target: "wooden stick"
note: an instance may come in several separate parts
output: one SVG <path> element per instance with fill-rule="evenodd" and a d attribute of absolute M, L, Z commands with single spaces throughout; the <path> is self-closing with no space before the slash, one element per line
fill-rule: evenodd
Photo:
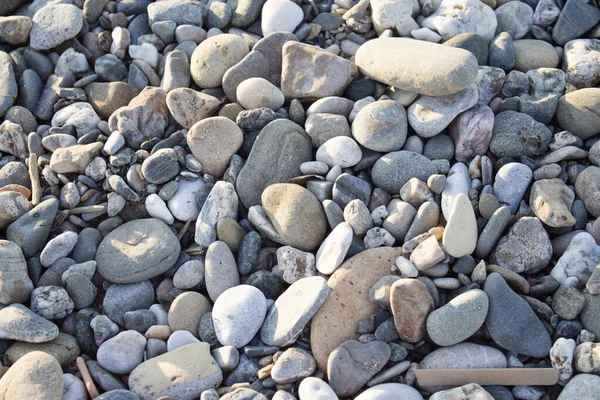
<path fill-rule="evenodd" d="M 558 373 L 552 368 L 505 368 L 503 369 L 416 369 L 415 373 L 420 386 L 434 386 L 441 385 L 460 386 L 471 383 L 476 383 L 482 385 L 505 385 L 509 386 L 520 385 L 531 385 L 550 386 L 555 384 L 558 380 Z"/>
<path fill-rule="evenodd" d="M 92 379 L 86 364 L 82 357 L 77 357 L 76 362 L 77 366 L 82 377 L 87 390 L 91 398 L 93 399 L 99 396 L 99 392 Z"/>
<path fill-rule="evenodd" d="M 105 211 L 107 207 L 103 205 L 93 205 L 89 206 L 85 206 L 74 208 L 69 210 L 69 214 L 71 215 L 96 212 Z"/>
<path fill-rule="evenodd" d="M 28 163 L 29 171 L 29 175 L 32 187 L 32 198 L 31 202 L 33 206 L 37 206 L 40 202 L 42 197 L 42 188 L 40 182 L 38 167 L 37 162 L 37 156 L 35 153 L 31 153 L 29 157 Z"/>

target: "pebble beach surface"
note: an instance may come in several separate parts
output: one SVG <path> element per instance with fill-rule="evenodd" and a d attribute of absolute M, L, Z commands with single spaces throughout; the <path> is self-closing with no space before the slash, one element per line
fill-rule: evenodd
<path fill-rule="evenodd" d="M 595 1 L 565 0 L 0 0 L 0 400 L 600 400 L 600 10 Z M 419 385 L 417 369 L 554 368 L 559 378 L 556 385 L 481 386 L 476 381 L 457 387 Z"/>

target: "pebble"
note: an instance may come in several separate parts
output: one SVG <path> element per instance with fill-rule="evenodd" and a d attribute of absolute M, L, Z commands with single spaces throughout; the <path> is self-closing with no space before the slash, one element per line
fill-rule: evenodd
<path fill-rule="evenodd" d="M 298 381 L 313 374 L 316 368 L 316 364 L 314 359 L 310 353 L 300 348 L 289 348 L 278 357 L 271 371 L 271 377 L 277 384 L 284 384 Z"/>
<path fill-rule="evenodd" d="M 539 219 L 534 217 L 521 217 L 510 229 L 507 235 L 501 238 L 498 242 L 496 248 L 491 255 L 490 260 L 503 268 L 511 270 L 518 273 L 535 273 L 546 267 L 550 262 L 552 255 L 552 245 L 548 234 L 544 229 Z"/>
<path fill-rule="evenodd" d="M 376 161 L 372 168 L 371 175 L 372 180 L 375 185 L 389 193 L 399 193 L 400 189 L 412 178 L 417 178 L 424 182 L 432 175 L 437 173 L 437 169 L 429 159 L 415 152 L 402 150 L 400 151 L 388 153 L 384 155 Z"/>
<path fill-rule="evenodd" d="M 198 205 L 196 201 L 196 195 L 204 186 L 204 181 L 200 179 L 191 180 L 183 179 L 178 182 L 177 189 L 171 198 L 166 202 L 170 213 L 172 216 L 181 221 L 193 220 L 197 218 L 201 209 L 201 205 Z"/>
<path fill-rule="evenodd" d="M 544 326 L 530 307 L 523 299 L 510 289 L 505 280 L 499 274 L 491 273 L 486 280 L 484 290 L 489 298 L 489 309 L 485 324 L 493 340 L 502 347 L 515 353 L 538 357 L 546 357 L 552 344 L 550 337 Z"/>
<path fill-rule="evenodd" d="M 111 320 L 124 327 L 124 314 L 129 311 L 133 311 L 143 309 L 147 309 L 153 304 L 154 298 L 154 289 L 149 281 L 143 281 L 138 283 L 121 285 L 117 284 L 113 284 L 107 290 L 102 305 L 105 313 Z"/>
<path fill-rule="evenodd" d="M 571 213 L 571 207 L 575 198 L 574 192 L 559 179 L 543 179 L 535 181 L 531 189 L 530 202 L 530 206 L 535 215 L 546 225 L 557 228 L 571 226 L 575 224 L 575 218 Z"/>
<path fill-rule="evenodd" d="M 83 25 L 83 15 L 81 10 L 71 4 L 50 4 L 36 12 L 32 19 L 32 26 L 30 36 L 31 47 L 36 50 L 49 50 L 74 37 L 79 33 Z"/>
<path fill-rule="evenodd" d="M 58 328 L 55 324 L 36 314 L 21 304 L 13 304 L 0 310 L 0 338 L 5 339 L 16 340 L 31 343 L 44 343 L 55 339 L 59 333 Z"/>
<path fill-rule="evenodd" d="M 64 232 L 48 242 L 40 255 L 40 262 L 44 267 L 48 267 L 56 261 L 61 258 L 68 256 L 75 246 L 78 240 L 78 235 L 73 232 Z"/>
<path fill-rule="evenodd" d="M 559 396 L 557 400 L 567 400 L 573 398 L 588 398 L 591 400 L 597 400 L 600 396 L 596 393 L 594 388 L 600 383 L 600 377 L 592 374 L 579 374 L 571 379 Z"/>
<path fill-rule="evenodd" d="M 339 267 L 329 279 L 328 284 L 331 290 L 329 295 L 311 322 L 311 344 L 313 355 L 316 359 L 318 368 L 326 370 L 328 354 L 346 340 L 352 339 L 356 340 L 358 336 L 355 332 L 358 321 L 370 318 L 377 311 L 377 306 L 368 301 L 368 296 L 354 296 L 356 289 L 366 294 L 380 277 L 389 273 L 390 267 L 400 254 L 398 250 L 393 248 L 377 248 L 366 250 L 349 259 Z"/>
<path fill-rule="evenodd" d="M 203 172 L 207 173 L 213 176 L 218 177 L 222 176 L 229 164 L 232 155 L 241 147 L 243 139 L 243 134 L 239 127 L 232 121 L 225 117 L 212 117 L 200 121 L 193 125 L 189 131 L 187 141 L 193 154 L 201 162 Z M 218 151 L 214 151 L 213 148 L 218 148 Z M 227 142 L 227 146 L 223 145 Z"/>
<path fill-rule="evenodd" d="M 517 2 L 513 4 L 506 3 L 495 9 L 495 12 L 498 23 L 497 31 L 509 33 L 514 40 L 521 39 L 531 30 L 533 23 L 533 9 L 526 3 Z"/>
<path fill-rule="evenodd" d="M 477 75 L 477 59 L 468 51 L 440 45 L 428 42 L 396 38 L 380 38 L 364 43 L 355 55 L 356 63 L 362 73 L 374 79 L 397 88 L 430 96 L 442 96 L 456 93 L 466 88 L 470 85 Z M 451 79 L 443 80 L 431 79 L 438 76 L 451 77 Z M 398 69 L 405 72 L 400 75 L 396 73 Z M 424 79 L 415 79 L 417 74 Z M 404 68 L 405 64 L 411 68 Z"/>
<path fill-rule="evenodd" d="M 342 93 L 345 88 L 358 74 L 357 66 L 353 62 L 312 46 L 288 40 L 282 47 L 282 63 L 281 90 L 287 99 L 315 99 L 330 96 L 336 96 Z M 301 72 L 296 66 L 303 65 Z"/>
<path fill-rule="evenodd" d="M 285 292 L 278 297 L 274 304 L 270 309 L 262 325 L 261 334 L 261 339 L 266 345 L 282 347 L 287 346 L 295 342 L 303 329 L 319 309 L 325 301 L 330 291 L 326 280 L 321 277 L 307 277 L 294 282 Z"/>
<path fill-rule="evenodd" d="M 0 270 L 0 304 L 24 303 L 28 300 L 30 295 L 34 288 L 33 283 L 30 278 L 26 261 L 20 248 L 12 242 L 7 240 L 0 240 Z"/>
<path fill-rule="evenodd" d="M 383 100 L 368 104 L 358 112 L 352 124 L 352 135 L 359 144 L 373 151 L 388 152 L 400 150 L 404 144 L 407 136 L 407 123 L 406 110 L 399 104 L 391 100 Z"/>
<path fill-rule="evenodd" d="M 277 236 L 270 238 L 284 245 L 288 245 L 304 251 L 309 251 L 318 247 L 325 235 L 326 225 L 325 215 L 320 204 L 313 194 L 300 186 L 292 184 L 275 184 L 266 188 L 262 195 L 262 204 Z"/>
<path fill-rule="evenodd" d="M 558 338 L 552 347 L 549 354 L 552 366 L 558 373 L 559 377 L 559 383 L 564 386 L 572 377 L 574 373 L 573 364 L 573 359 L 576 346 L 576 342 L 572 339 Z"/>
<path fill-rule="evenodd" d="M 236 184 L 236 189 L 242 203 L 248 208 L 261 203 L 261 195 L 264 189 L 275 183 L 282 183 L 298 175 L 301 163 L 312 160 L 310 139 L 304 133 L 304 129 L 290 121 L 277 120 L 270 123 L 262 129 L 243 168 L 240 172 Z M 276 168 L 272 167 L 273 160 L 286 159 L 285 163 L 281 164 Z"/>
<path fill-rule="evenodd" d="M 533 175 L 531 169 L 524 164 L 518 163 L 508 163 L 500 168 L 496 174 L 493 187 L 494 194 L 500 203 L 506 205 L 510 208 L 511 213 L 515 213 L 532 179 Z"/>
<path fill-rule="evenodd" d="M 595 88 L 585 88 L 568 93 L 560 98 L 558 104 L 556 111 L 556 117 L 560 126 L 577 136 L 585 140 L 599 133 L 597 127 L 598 118 L 594 111 L 597 107 L 600 91 Z"/>
<path fill-rule="evenodd" d="M 168 324 L 173 332 L 180 330 L 184 330 L 190 332 L 195 336 L 199 336 L 199 329 L 201 317 L 211 309 L 209 300 L 203 295 L 197 292 L 187 291 L 177 296 L 172 303 L 168 311 Z"/>
<path fill-rule="evenodd" d="M 331 387 L 321 379 L 314 377 L 310 377 L 303 379 L 298 388 L 298 395 L 300 400 L 335 400 L 337 397 L 335 393 Z"/>
<path fill-rule="evenodd" d="M 248 46 L 243 39 L 236 35 L 230 34 L 223 34 L 207 38 L 195 49 L 190 61 L 191 76 L 200 88 L 213 88 L 221 85 L 222 78 L 226 71 L 244 58 L 248 52 Z"/>
<path fill-rule="evenodd" d="M 574 236 L 571 240 L 567 248 L 557 262 L 550 274 L 555 279 L 561 283 L 565 282 L 569 278 L 574 277 L 582 284 L 586 283 L 590 277 L 596 266 L 600 261 L 600 246 L 598 246 L 592 236 L 585 231 Z"/>
<path fill-rule="evenodd" d="M 423 338 L 426 332 L 426 323 L 427 315 L 433 310 L 434 306 L 433 299 L 424 283 L 415 279 L 407 278 L 396 281 L 392 286 L 390 293 L 390 300 L 391 310 L 394 317 L 394 324 L 402 341 L 413 343 L 417 342 Z"/>
<path fill-rule="evenodd" d="M 531 157 L 545 153 L 552 137 L 551 132 L 542 124 L 536 121 L 530 116 L 526 114 L 513 111 L 506 111 L 497 115 L 495 119 L 492 138 L 490 144 L 490 149 L 496 156 L 502 157 L 526 156 Z M 514 145 L 517 141 L 520 145 Z"/>
<path fill-rule="evenodd" d="M 98 271 L 103 277 L 111 282 L 123 284 L 141 282 L 160 274 L 171 268 L 175 263 L 179 255 L 180 247 L 178 240 L 164 222 L 155 218 L 127 222 L 108 234 L 101 243 L 96 254 L 96 259 Z"/>
<path fill-rule="evenodd" d="M 245 80 L 238 85 L 236 92 L 236 97 L 241 106 L 247 109 L 252 109 L 265 107 L 276 110 L 282 107 L 285 100 L 283 94 L 280 90 L 264 78 L 256 77 Z M 289 0 L 284 1 L 289 2 Z"/>
<path fill-rule="evenodd" d="M 275 32 L 294 32 L 297 26 L 301 23 L 304 18 L 304 14 L 300 6 L 289 0 L 267 0 L 262 8 L 261 30 L 262 30 L 263 37 Z"/>
<path fill-rule="evenodd" d="M 147 360 L 134 369 L 129 376 L 128 382 L 130 390 L 142 398 L 159 398 L 163 396 L 169 396 L 179 399 L 197 399 L 203 391 L 219 387 L 223 378 L 223 373 L 210 353 L 210 345 L 206 343 L 193 343 Z"/>
<path fill-rule="evenodd" d="M 444 40 L 448 40 L 462 33 L 471 32 L 478 34 L 487 42 L 492 40 L 498 24 L 496 16 L 491 8 L 484 3 L 471 0 L 443 0 L 435 12 L 423 21 L 423 26 L 427 27 L 438 32 Z"/>
<path fill-rule="evenodd" d="M 356 400 L 393 400 L 399 396 L 402 396 L 402 399 L 411 400 L 422 400 L 423 398 L 419 392 L 413 388 L 407 385 L 399 383 L 384 383 L 372 387 L 363 392 L 358 397 L 357 395 Z"/>
<path fill-rule="evenodd" d="M 347 397 L 356 393 L 378 372 L 382 369 L 390 358 L 391 354 L 390 348 L 385 342 L 376 341 L 364 344 L 354 340 L 350 340 L 343 343 L 330 354 L 328 361 L 328 382 L 337 395 L 343 397 Z"/>
<path fill-rule="evenodd" d="M 445 251 L 450 255 L 456 258 L 472 254 L 475 250 L 477 242 L 477 225 L 474 211 L 469 200 L 466 195 L 461 193 L 457 195 L 452 203 L 452 209 L 450 210 L 442 241 Z"/>
<path fill-rule="evenodd" d="M 63 397 L 63 390 L 64 386 L 62 368 L 56 359 L 50 355 L 40 351 L 34 351 L 20 358 L 2 377 L 0 381 L 0 392 L 4 393 L 5 398 L 9 400 L 21 398 L 53 398 L 57 399 Z"/>
<path fill-rule="evenodd" d="M 428 334 L 435 343 L 441 346 L 451 346 L 463 342 L 479 330 L 485 321 L 487 315 L 489 303 L 487 295 L 482 291 L 478 289 L 473 289 L 455 297 L 442 307 L 434 311 L 428 316 L 426 324 Z"/>
<path fill-rule="evenodd" d="M 240 348 L 248 344 L 259 330 L 265 318 L 266 312 L 266 300 L 262 292 L 253 286 L 245 285 L 238 285 L 227 290 L 219 297 L 215 303 L 212 316 L 217 337 L 220 343 Z"/>
<path fill-rule="evenodd" d="M 134 370 L 143 360 L 144 351 L 146 344 L 146 339 L 140 333 L 129 330 L 120 333 L 114 337 L 107 340 L 99 347 L 97 358 L 99 363 L 102 367 L 110 372 L 118 374 L 127 374 Z"/>
<path fill-rule="evenodd" d="M 208 247 L 216 238 L 216 226 L 219 220 L 225 218 L 237 218 L 238 197 L 232 184 L 224 181 L 220 181 L 215 184 L 206 198 L 196 221 L 195 232 L 195 242 L 204 247 Z"/>
<path fill-rule="evenodd" d="M 458 114 L 474 106 L 477 102 L 479 98 L 475 85 L 471 85 L 466 88 L 458 92 L 443 96 L 422 96 L 410 106 L 407 112 L 409 124 L 421 138 L 430 138 L 438 134 L 450 124 Z"/>
<path fill-rule="evenodd" d="M 513 41 L 515 60 L 514 68 L 519 71 L 526 72 L 530 70 L 541 68 L 556 68 L 559 63 L 559 58 L 553 46 L 543 40 L 525 39 Z"/>
<path fill-rule="evenodd" d="M 238 285 L 240 281 L 236 261 L 229 247 L 223 241 L 215 241 L 208 248 L 206 254 L 205 282 L 207 291 L 212 301 L 216 301 L 219 296 L 225 291 Z"/>
<path fill-rule="evenodd" d="M 281 270 L 285 281 L 291 284 L 303 278 L 316 275 L 315 256 L 311 253 L 301 251 L 290 246 L 282 246 L 276 251 L 277 263 L 277 271 Z"/>
<path fill-rule="evenodd" d="M 356 142 L 351 138 L 344 136 L 338 136 L 328 140 L 319 147 L 316 154 L 316 159 L 327 164 L 327 165 L 331 167 L 338 165 L 342 168 L 347 168 L 355 165 L 362 159 L 362 151 Z"/>

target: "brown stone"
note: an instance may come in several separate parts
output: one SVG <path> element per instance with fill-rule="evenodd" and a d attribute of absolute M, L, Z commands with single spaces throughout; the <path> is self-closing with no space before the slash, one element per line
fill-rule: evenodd
<path fill-rule="evenodd" d="M 434 308 L 434 301 L 425 284 L 417 279 L 402 279 L 395 282 L 392 286 L 390 296 L 391 309 L 394 319 L 394 323 L 401 340 L 412 343 L 418 342 L 425 336 L 426 330 L 426 320 L 428 315 Z"/>
<path fill-rule="evenodd" d="M 138 94 L 138 90 L 133 86 L 123 82 L 94 82 L 89 84 L 85 88 L 86 94 L 89 102 L 101 118 L 106 119 L 110 117 L 114 111 L 121 107 L 127 106 L 132 99 Z"/>
<path fill-rule="evenodd" d="M 359 336 L 357 325 L 360 320 L 371 318 L 379 306 L 370 302 L 368 297 L 370 289 L 378 280 L 389 272 L 397 257 L 401 255 L 401 248 L 382 247 L 364 251 L 344 262 L 331 276 L 327 282 L 331 290 L 326 300 L 312 320 L 311 339 L 312 352 L 320 369 L 326 371 L 329 354 L 346 340 L 356 340 Z"/>
<path fill-rule="evenodd" d="M 190 129 L 195 123 L 211 116 L 217 111 L 220 105 L 220 101 L 216 97 L 187 88 L 177 88 L 169 92 L 166 99 L 167 105 L 171 113 L 177 122 L 185 128 Z"/>

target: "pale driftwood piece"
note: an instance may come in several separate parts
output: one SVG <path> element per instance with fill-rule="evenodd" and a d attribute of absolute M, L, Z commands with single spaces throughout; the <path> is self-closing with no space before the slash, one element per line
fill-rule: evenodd
<path fill-rule="evenodd" d="M 69 214 L 71 215 L 96 212 L 102 211 L 106 211 L 106 206 L 102 205 L 93 205 L 91 206 L 85 206 L 74 208 L 69 210 Z"/>
<path fill-rule="evenodd" d="M 33 206 L 37 206 L 40 202 L 42 197 L 42 188 L 40 182 L 38 167 L 37 162 L 38 164 L 37 156 L 35 153 L 31 153 L 28 160 L 29 174 L 32 190 L 32 195 L 31 202 Z"/>
<path fill-rule="evenodd" d="M 92 399 L 93 399 L 99 396 L 99 392 L 92 379 L 86 364 L 82 357 L 78 357 L 76 360 L 76 363 L 85 385 L 87 391 Z"/>
<path fill-rule="evenodd" d="M 471 383 L 476 383 L 480 385 L 504 385 L 508 386 L 521 385 L 529 385 L 550 386 L 555 384 L 558 380 L 558 375 L 555 369 L 549 368 L 507 368 L 503 369 L 416 369 L 415 373 L 420 386 L 436 386 L 440 385 L 459 386 Z"/>

